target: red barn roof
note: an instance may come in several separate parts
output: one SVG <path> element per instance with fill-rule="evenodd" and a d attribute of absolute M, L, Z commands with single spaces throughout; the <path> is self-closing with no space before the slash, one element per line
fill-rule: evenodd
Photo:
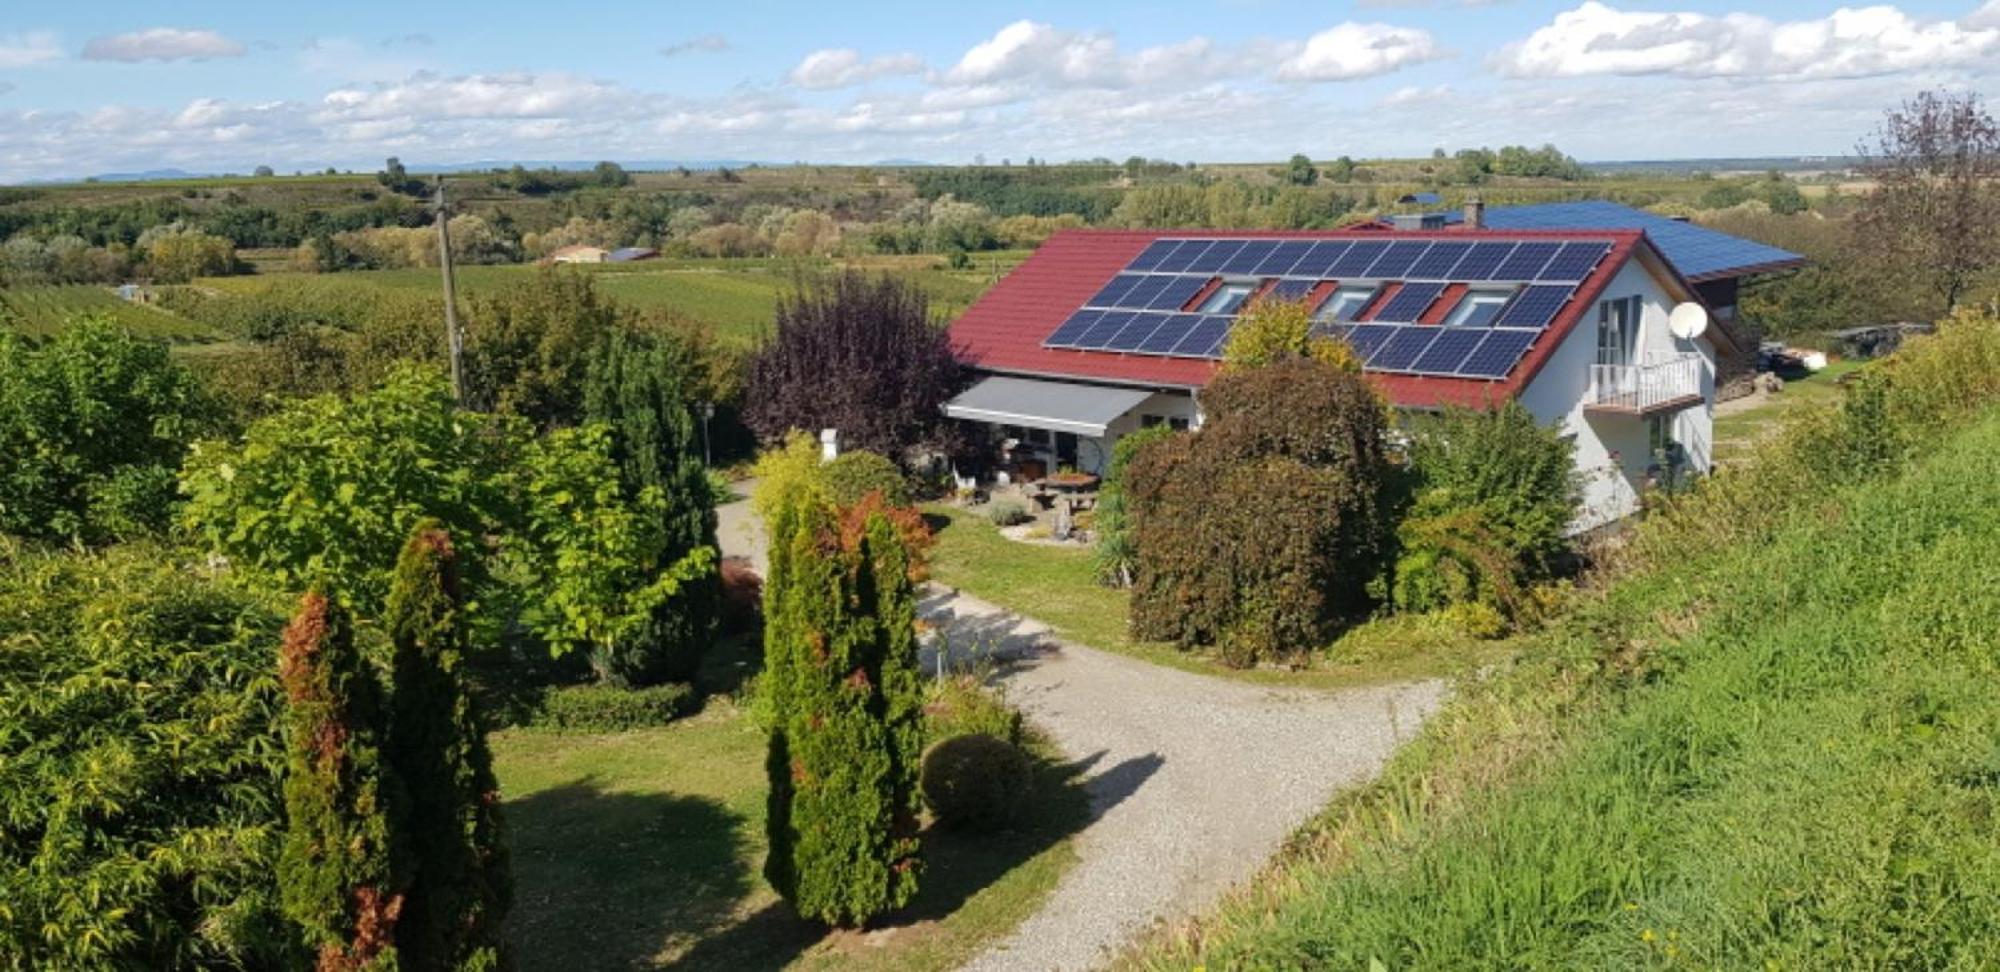
<path fill-rule="evenodd" d="M 1164 388 L 1201 388 L 1214 376 L 1218 361 L 1109 351 L 1045 348 L 1042 342 L 1153 242 L 1163 238 L 1245 237 L 1313 240 L 1382 239 L 1378 231 L 1067 230 L 1054 234 L 1022 264 L 995 285 L 952 324 L 950 331 L 960 359 L 981 371 Z M 1518 394 L 1532 379 L 1616 273 L 1646 241 L 1641 231 L 1456 231 L 1397 233 L 1397 239 L 1600 240 L 1613 245 L 1523 358 L 1503 380 L 1378 373 L 1367 375 L 1399 406 L 1486 405 Z"/>

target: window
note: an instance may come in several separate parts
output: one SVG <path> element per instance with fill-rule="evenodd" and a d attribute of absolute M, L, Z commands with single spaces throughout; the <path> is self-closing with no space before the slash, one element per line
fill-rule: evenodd
<path fill-rule="evenodd" d="M 1491 290 L 1475 290 L 1467 293 L 1444 322 L 1448 327 L 1488 327 L 1499 314 L 1511 297 L 1511 291 Z"/>
<path fill-rule="evenodd" d="M 1376 288 L 1371 286 L 1342 286 L 1328 299 L 1320 315 L 1321 319 L 1344 322 L 1355 320 L 1376 293 Z"/>
<path fill-rule="evenodd" d="M 1246 283 L 1225 283 L 1213 292 L 1210 296 L 1197 310 L 1203 313 L 1214 314 L 1233 314 L 1254 290 L 1254 285 Z"/>
<path fill-rule="evenodd" d="M 1047 446 L 1053 442 L 1050 430 L 1038 428 L 1027 428 L 1025 441 L 1032 445 Z"/>
<path fill-rule="evenodd" d="M 1179 417 L 1173 417 L 1168 419 L 1168 424 L 1171 429 L 1183 432 L 1188 431 L 1190 427 L 1190 423 L 1187 418 Z"/>
<path fill-rule="evenodd" d="M 1150 428 L 1162 424 L 1164 420 L 1163 416 L 1149 414 L 1141 415 L 1141 424 L 1142 428 Z"/>
<path fill-rule="evenodd" d="M 1597 364 L 1624 366 L 1633 364 L 1640 321 L 1641 299 L 1637 296 L 1600 302 L 1598 319 Z"/>

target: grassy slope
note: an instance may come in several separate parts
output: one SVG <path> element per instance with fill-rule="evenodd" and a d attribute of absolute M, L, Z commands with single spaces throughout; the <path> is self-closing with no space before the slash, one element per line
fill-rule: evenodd
<path fill-rule="evenodd" d="M 1044 764 L 1030 818 L 1009 834 L 976 836 L 934 832 L 927 840 L 926 872 L 916 902 L 877 932 L 832 934 L 794 918 L 762 880 L 765 805 L 764 736 L 729 702 L 713 702 L 703 714 L 662 729 L 603 735 L 564 735 L 516 729 L 492 736 L 513 856 L 517 901 L 508 922 L 521 970 L 671 966 L 682 969 L 830 968 L 919 970 L 951 968 L 1031 913 L 1076 858 L 1068 838 L 1086 817 L 1083 798 L 1063 770 Z"/>
<path fill-rule="evenodd" d="M 54 334 L 73 318 L 92 315 L 108 317 L 139 335 L 175 341 L 201 341 L 215 338 L 206 326 L 153 307 L 121 300 L 111 288 L 87 285 L 0 287 L 0 328 L 38 337 Z"/>
<path fill-rule="evenodd" d="M 1358 967 L 1378 958 L 1391 967 L 1982 967 L 2000 946 L 2000 712 L 2000 561 L 1990 555 L 2000 544 L 2000 413 L 1992 412 L 1903 475 L 1801 510 L 1773 541 L 1710 551 L 1615 587 L 1509 674 L 1472 688 L 1376 786 L 1336 805 L 1285 868 L 1197 929 L 1158 943 L 1143 961 L 1152 966 Z"/>
<path fill-rule="evenodd" d="M 977 512 L 936 504 L 925 512 L 941 524 L 930 574 L 938 582 L 1049 624 L 1063 638 L 1184 670 L 1280 684 L 1337 687 L 1435 675 L 1484 655 L 1453 630 L 1404 620 L 1371 623 L 1348 632 L 1325 657 L 1315 655 L 1315 667 L 1302 671 L 1232 670 L 1164 643 L 1133 641 L 1128 632 L 1128 594 L 1096 584 L 1089 550 L 1026 544 L 1006 539 Z M 1353 659 L 1338 664 L 1329 658 Z"/>

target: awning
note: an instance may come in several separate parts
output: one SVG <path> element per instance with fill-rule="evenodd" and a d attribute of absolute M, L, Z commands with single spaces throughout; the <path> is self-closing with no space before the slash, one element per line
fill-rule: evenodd
<path fill-rule="evenodd" d="M 1092 437 L 1104 437 L 1109 424 L 1129 412 L 1152 395 L 1144 390 L 1040 380 L 1008 376 L 995 376 L 984 378 L 946 404 L 945 413 L 953 418 L 1043 429 Z"/>

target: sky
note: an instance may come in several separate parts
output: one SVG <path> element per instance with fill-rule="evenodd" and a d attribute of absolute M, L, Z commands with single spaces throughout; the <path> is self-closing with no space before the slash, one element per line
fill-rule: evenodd
<path fill-rule="evenodd" d="M 0 182 L 167 168 L 204 172 L 378 167 L 392 154 L 411 166 L 497 160 L 738 160 L 856 163 L 901 160 L 954 163 L 1140 156 L 1202 162 L 1415 155 L 1479 145 L 1553 143 L 1585 161 L 1846 153 L 1900 100 L 1927 87 L 1985 92 L 2000 73 L 2000 0 L 1841 6 L 1796 2 L 1433 0 L 1130 2 L 784 2 L 688 3 L 348 0 L 329 4 L 92 1 L 6 4 L 0 11 Z"/>

